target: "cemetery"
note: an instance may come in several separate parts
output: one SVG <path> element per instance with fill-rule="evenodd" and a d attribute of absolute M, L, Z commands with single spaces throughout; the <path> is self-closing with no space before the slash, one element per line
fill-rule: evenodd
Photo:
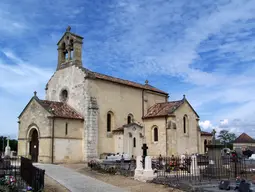
<path fill-rule="evenodd" d="M 43 190 L 44 186 L 44 170 L 39 169 L 33 166 L 32 161 L 23 157 L 18 157 L 15 152 L 11 151 L 11 149 L 9 143 L 9 137 L 7 141 L 7 146 L 5 147 L 5 151 L 0 158 L 0 191 L 2 192 L 9 191 L 13 192 L 17 191 L 36 191 Z"/>
<path fill-rule="evenodd" d="M 131 177 L 136 180 L 143 182 L 149 182 L 166 185 L 172 188 L 177 188 L 186 191 L 220 191 L 224 190 L 243 191 L 242 188 L 250 188 L 250 190 L 255 189 L 255 186 L 252 181 L 255 173 L 255 161 L 230 152 L 224 148 L 224 145 L 216 144 L 215 139 L 215 133 L 211 143 L 207 144 L 208 152 L 206 155 L 200 155 L 196 154 L 190 155 L 182 155 L 178 157 L 173 156 L 169 157 L 163 157 L 160 155 L 157 157 L 146 156 L 148 147 L 145 143 L 142 148 L 143 152 L 143 156 L 137 156 L 136 159 L 130 157 L 126 154 L 109 154 L 105 159 L 90 161 L 88 165 L 91 169 L 110 174 L 119 174 Z"/>

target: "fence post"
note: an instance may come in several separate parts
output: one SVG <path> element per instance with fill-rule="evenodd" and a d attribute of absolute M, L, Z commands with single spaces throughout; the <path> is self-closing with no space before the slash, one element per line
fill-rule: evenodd
<path fill-rule="evenodd" d="M 234 171 L 235 175 L 235 179 L 237 176 L 237 158 L 235 156 L 234 161 L 235 165 L 234 163 L 235 167 L 235 173 Z"/>

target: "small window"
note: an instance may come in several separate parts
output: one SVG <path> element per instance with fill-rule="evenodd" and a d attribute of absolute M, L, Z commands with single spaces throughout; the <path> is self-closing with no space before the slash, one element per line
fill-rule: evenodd
<path fill-rule="evenodd" d="M 68 133 L 68 123 L 66 123 L 65 128 L 65 135 L 69 134 Z"/>
<path fill-rule="evenodd" d="M 187 132 L 187 117 L 186 114 L 183 118 L 183 131 L 185 135 Z"/>
<path fill-rule="evenodd" d="M 129 124 L 133 122 L 133 115 L 131 114 L 129 114 L 127 118 L 127 124 Z"/>
<path fill-rule="evenodd" d="M 60 97 L 61 95 L 61 101 L 63 102 L 67 101 L 68 97 L 68 91 L 66 90 L 64 90 L 62 91 Z"/>
<path fill-rule="evenodd" d="M 136 138 L 134 136 L 133 141 L 133 146 L 135 149 L 136 145 Z"/>
<path fill-rule="evenodd" d="M 153 140 L 154 142 L 158 142 L 158 129 L 156 126 L 153 130 Z"/>
<path fill-rule="evenodd" d="M 107 132 L 111 132 L 112 122 L 112 114 L 109 112 L 108 111 L 107 118 Z"/>

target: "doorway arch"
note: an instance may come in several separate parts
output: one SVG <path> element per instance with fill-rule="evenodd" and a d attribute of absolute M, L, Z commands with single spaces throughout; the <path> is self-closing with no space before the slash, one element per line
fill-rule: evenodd
<path fill-rule="evenodd" d="M 205 138 L 204 143 L 204 153 L 208 152 L 207 151 L 207 140 Z"/>
<path fill-rule="evenodd" d="M 37 129 L 34 128 L 30 130 L 29 135 L 30 140 L 29 143 L 29 154 L 31 157 L 32 162 L 38 162 L 39 148 L 39 134 L 37 130 Z"/>

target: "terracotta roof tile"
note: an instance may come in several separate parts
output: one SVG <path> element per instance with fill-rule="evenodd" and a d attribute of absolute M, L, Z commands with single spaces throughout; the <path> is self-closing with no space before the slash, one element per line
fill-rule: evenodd
<path fill-rule="evenodd" d="M 114 77 L 99 73 L 95 72 L 93 72 L 85 68 L 82 68 L 82 70 L 89 74 L 91 76 L 95 78 L 112 82 L 121 84 L 138 88 L 152 91 L 167 95 L 169 94 L 165 92 L 152 86 L 148 84 L 142 84 L 131 81 L 118 78 Z"/>
<path fill-rule="evenodd" d="M 152 106 L 149 108 L 147 114 L 143 117 L 146 118 L 156 117 L 165 116 L 171 114 L 185 101 L 183 100 L 177 100 L 179 101 L 174 101 L 161 103 L 157 103 Z"/>
<path fill-rule="evenodd" d="M 245 133 L 243 133 L 237 138 L 236 139 L 234 142 L 235 143 L 255 143 L 255 140 Z"/>
<path fill-rule="evenodd" d="M 213 136 L 212 133 L 207 132 L 203 131 L 201 131 L 201 135 L 204 136 Z"/>
<path fill-rule="evenodd" d="M 38 100 L 38 101 L 45 109 L 56 117 L 66 118 L 75 119 L 83 119 L 83 117 L 81 115 L 68 105 L 66 103 L 53 101 L 43 100 Z"/>

